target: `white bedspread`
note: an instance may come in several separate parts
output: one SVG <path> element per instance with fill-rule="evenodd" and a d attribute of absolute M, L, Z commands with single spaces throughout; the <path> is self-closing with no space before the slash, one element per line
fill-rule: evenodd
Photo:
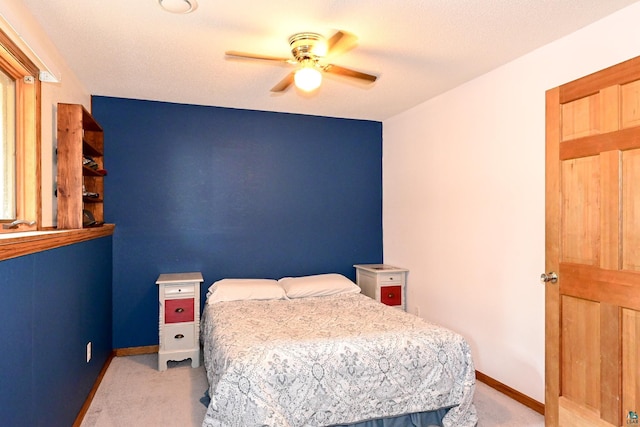
<path fill-rule="evenodd" d="M 204 427 L 243 427 L 262 426 L 285 427 L 320 426 L 343 424 L 451 407 L 444 420 L 445 427 L 471 427 L 477 424 L 477 416 L 472 402 L 475 383 L 475 372 L 468 344 L 461 336 L 447 329 L 428 323 L 417 317 L 378 303 L 360 294 L 289 300 L 224 302 L 205 306 L 201 328 L 204 345 L 204 356 L 211 400 L 203 423 Z"/>

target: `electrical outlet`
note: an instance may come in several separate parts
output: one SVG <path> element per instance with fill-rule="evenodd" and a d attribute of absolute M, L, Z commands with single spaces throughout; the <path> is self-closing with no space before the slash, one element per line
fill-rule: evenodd
<path fill-rule="evenodd" d="M 414 311 L 415 309 L 415 314 L 416 316 L 420 316 L 420 308 L 419 306 L 415 306 Z"/>
<path fill-rule="evenodd" d="M 92 343 L 90 342 L 88 342 L 86 346 L 86 362 L 89 363 L 91 359 L 92 353 Z"/>

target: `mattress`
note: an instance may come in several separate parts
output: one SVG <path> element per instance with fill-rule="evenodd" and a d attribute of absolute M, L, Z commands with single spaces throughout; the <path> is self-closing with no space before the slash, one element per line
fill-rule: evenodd
<path fill-rule="evenodd" d="M 201 337 L 211 400 L 202 427 L 245 427 L 258 426 L 289 427 L 341 425 L 423 412 L 446 409 L 442 424 L 446 427 L 471 427 L 477 424 L 477 415 L 472 402 L 475 383 L 475 372 L 469 346 L 462 336 L 440 326 L 429 323 L 418 317 L 381 304 L 359 293 L 289 300 L 254 300 L 222 302 L 206 305 L 202 318 Z"/>

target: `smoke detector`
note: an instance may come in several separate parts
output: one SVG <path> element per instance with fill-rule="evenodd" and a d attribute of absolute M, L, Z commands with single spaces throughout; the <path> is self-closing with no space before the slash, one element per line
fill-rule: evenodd
<path fill-rule="evenodd" d="M 158 0 L 160 6 L 165 10 L 171 13 L 180 14 L 184 14 L 189 13 L 193 11 L 197 8 L 197 4 L 196 0 Z"/>

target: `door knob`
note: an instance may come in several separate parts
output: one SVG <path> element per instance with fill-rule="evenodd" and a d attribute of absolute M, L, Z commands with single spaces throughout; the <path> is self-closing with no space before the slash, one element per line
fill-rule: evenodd
<path fill-rule="evenodd" d="M 558 279 L 558 275 L 554 272 L 550 272 L 546 274 L 545 273 L 541 274 L 540 279 L 541 282 L 544 283 L 550 282 L 553 284 L 557 283 Z"/>

